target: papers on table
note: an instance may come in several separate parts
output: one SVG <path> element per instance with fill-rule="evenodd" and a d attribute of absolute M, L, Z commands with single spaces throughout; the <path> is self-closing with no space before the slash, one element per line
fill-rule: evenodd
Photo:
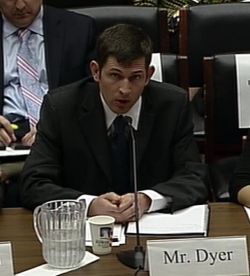
<path fill-rule="evenodd" d="M 36 267 L 14 275 L 19 276 L 55 276 L 63 274 L 70 271 L 75 270 L 86 265 L 96 261 L 99 260 L 99 257 L 87 251 L 86 252 L 85 257 L 79 265 L 80 266 L 69 269 L 58 269 L 50 267 L 48 264 L 44 264 Z"/>
<path fill-rule="evenodd" d="M 112 246 L 118 246 L 122 244 L 125 244 L 126 241 L 125 236 L 125 227 L 120 224 L 115 224 L 113 234 L 113 239 Z M 86 246 L 92 246 L 92 242 L 91 238 L 90 227 L 87 219 L 86 224 L 86 243 L 85 241 Z"/>
<path fill-rule="evenodd" d="M 176 237 L 181 236 L 207 236 L 208 221 L 209 213 L 209 209 L 208 205 L 198 205 L 190 207 L 174 212 L 173 214 L 155 213 L 145 214 L 139 221 L 139 228 L 140 234 L 149 235 L 164 235 Z M 135 223 L 128 223 L 127 234 L 136 234 Z"/>
<path fill-rule="evenodd" d="M 4 150 L 0 150 L 0 157 L 4 157 L 17 156 L 28 155 L 30 153 L 30 149 L 19 150 L 15 150 L 10 147 L 6 147 L 6 149 Z"/>
<path fill-rule="evenodd" d="M 249 106 L 250 102 L 249 86 L 250 84 L 249 77 L 250 77 L 249 73 L 250 55 L 248 54 L 235 54 L 236 68 L 237 84 L 238 112 L 239 128 L 249 128 L 250 126 Z"/>

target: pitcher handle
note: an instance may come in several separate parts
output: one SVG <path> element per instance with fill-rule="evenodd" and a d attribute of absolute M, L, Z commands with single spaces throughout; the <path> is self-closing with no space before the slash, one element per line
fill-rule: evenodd
<path fill-rule="evenodd" d="M 43 243 L 42 238 L 40 230 L 41 225 L 40 222 L 40 218 L 41 212 L 40 214 L 41 209 L 41 206 L 37 206 L 34 211 L 33 214 L 33 225 L 34 229 L 39 241 L 41 242 L 39 243 Z"/>

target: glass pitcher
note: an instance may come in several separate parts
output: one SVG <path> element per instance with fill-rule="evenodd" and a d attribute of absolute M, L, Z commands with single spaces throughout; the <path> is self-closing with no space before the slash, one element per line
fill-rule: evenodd
<path fill-rule="evenodd" d="M 33 217 L 34 228 L 37 236 L 42 245 L 42 251 L 44 259 L 50 266 L 57 268 L 70 268 L 78 266 L 85 256 L 85 213 L 86 205 L 84 200 L 76 201 L 78 200 L 68 200 L 56 200 L 47 202 L 39 206 L 34 210 Z"/>

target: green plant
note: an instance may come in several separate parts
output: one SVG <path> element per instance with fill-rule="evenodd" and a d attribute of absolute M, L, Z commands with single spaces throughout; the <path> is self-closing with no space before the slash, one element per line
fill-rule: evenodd
<path fill-rule="evenodd" d="M 150 6 L 166 8 L 168 12 L 168 18 L 172 18 L 173 17 L 178 16 L 178 12 L 181 7 L 202 4 L 220 3 L 231 2 L 239 2 L 236 0 L 132 0 L 133 5 L 138 6 Z"/>

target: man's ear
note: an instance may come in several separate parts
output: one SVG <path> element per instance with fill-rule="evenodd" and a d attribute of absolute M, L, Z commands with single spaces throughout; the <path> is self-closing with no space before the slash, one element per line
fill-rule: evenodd
<path fill-rule="evenodd" d="M 100 71 L 99 64 L 94 60 L 93 59 L 90 63 L 90 67 L 91 73 L 93 77 L 96 82 L 99 82 L 100 78 Z"/>
<path fill-rule="evenodd" d="M 147 85 L 150 80 L 155 71 L 155 67 L 153 66 L 149 66 L 148 69 L 147 74 L 147 78 L 146 83 Z"/>

